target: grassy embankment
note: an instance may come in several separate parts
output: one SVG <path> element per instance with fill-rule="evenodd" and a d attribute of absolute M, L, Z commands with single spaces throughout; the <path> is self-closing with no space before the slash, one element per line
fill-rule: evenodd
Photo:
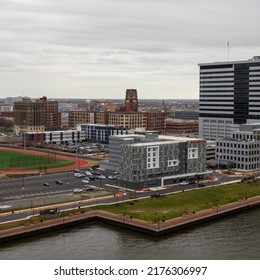
<path fill-rule="evenodd" d="M 155 222 L 159 220 L 167 220 L 178 217 L 189 213 L 196 212 L 222 205 L 237 201 L 240 199 L 247 198 L 260 195 L 260 183 L 233 183 L 235 184 L 225 185 L 209 188 L 205 188 L 197 190 L 187 191 L 159 197 L 161 198 L 151 198 L 139 200 L 135 200 L 121 204 L 105 206 L 98 206 L 98 209 L 118 214 L 131 216 L 134 218 L 142 220 Z"/>

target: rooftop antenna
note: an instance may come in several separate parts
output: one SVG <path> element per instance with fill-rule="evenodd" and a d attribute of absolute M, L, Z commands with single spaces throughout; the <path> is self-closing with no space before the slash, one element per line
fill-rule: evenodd
<path fill-rule="evenodd" d="M 228 62 L 229 60 L 229 46 L 230 44 L 228 39 L 227 43 L 228 53 Z"/>

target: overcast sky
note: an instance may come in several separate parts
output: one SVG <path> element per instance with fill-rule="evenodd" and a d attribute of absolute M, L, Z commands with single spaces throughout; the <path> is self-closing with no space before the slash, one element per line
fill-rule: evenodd
<path fill-rule="evenodd" d="M 227 41 L 230 41 L 229 60 L 246 60 L 254 56 L 260 55 L 260 0 L 112 0 L 0 0 L 0 97 L 23 95 L 33 97 L 47 96 L 51 98 L 124 98 L 126 88 L 137 88 L 139 98 L 186 99 L 199 98 L 199 72 L 198 63 L 228 60 Z"/>

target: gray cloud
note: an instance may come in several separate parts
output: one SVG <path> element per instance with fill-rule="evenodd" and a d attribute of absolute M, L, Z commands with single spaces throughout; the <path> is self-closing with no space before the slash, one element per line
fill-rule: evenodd
<path fill-rule="evenodd" d="M 197 1 L 187 0 L 148 0 L 100 0 L 94 1 L 84 0 L 2 0 L 0 14 L 0 84 L 1 96 L 20 94 L 19 89 L 22 85 L 26 90 L 25 95 L 38 96 L 37 88 L 41 88 L 49 97 L 69 97 L 76 91 L 78 97 L 123 97 L 125 88 L 130 87 L 138 88 L 141 98 L 148 98 L 152 95 L 164 98 L 198 98 L 198 62 L 223 61 L 227 59 L 227 41 L 230 40 L 230 58 L 244 60 L 260 53 L 260 38 L 258 34 L 260 2 L 255 0 L 244 1 L 240 0 Z"/>

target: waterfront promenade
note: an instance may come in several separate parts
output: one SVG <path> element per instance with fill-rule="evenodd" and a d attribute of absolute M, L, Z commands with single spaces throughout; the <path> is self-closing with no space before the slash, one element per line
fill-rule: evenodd
<path fill-rule="evenodd" d="M 219 205 L 213 208 L 198 212 L 193 212 L 174 219 L 165 221 L 161 220 L 154 223 L 135 219 L 127 215 L 119 215 L 97 210 L 84 213 L 84 211 L 78 213 L 74 215 L 63 217 L 36 223 L 34 224 L 28 224 L 23 226 L 1 231 L 0 234 L 0 243 L 12 241 L 48 232 L 65 228 L 92 221 L 96 221 L 137 231 L 154 236 L 159 236 L 196 225 L 235 213 L 243 211 L 260 205 L 260 196 L 240 200 L 226 205 Z"/>

